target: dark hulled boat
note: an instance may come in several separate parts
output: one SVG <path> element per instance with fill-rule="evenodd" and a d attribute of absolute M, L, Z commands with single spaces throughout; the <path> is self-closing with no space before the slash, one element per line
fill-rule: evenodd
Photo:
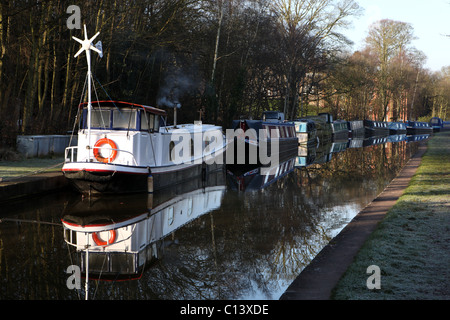
<path fill-rule="evenodd" d="M 356 120 L 352 121 L 348 121 L 347 123 L 350 137 L 359 137 L 364 136 L 365 129 L 363 120 Z"/>
<path fill-rule="evenodd" d="M 277 160 L 282 161 L 289 155 L 298 148 L 298 140 L 296 134 L 294 122 L 284 122 L 284 113 L 269 111 L 263 113 L 262 120 L 234 120 L 232 123 L 232 128 L 235 132 L 229 148 L 227 148 L 227 165 L 237 165 L 241 164 L 256 165 L 260 166 L 268 164 L 266 159 L 262 157 L 272 158 L 277 157 Z M 228 142 L 232 139 L 227 135 Z M 242 149 L 241 145 L 245 146 Z"/>
<path fill-rule="evenodd" d="M 408 135 L 429 134 L 433 132 L 433 128 L 426 122 L 412 121 L 408 121 L 406 125 L 407 129 L 407 135 Z"/>
<path fill-rule="evenodd" d="M 389 131 L 388 122 L 368 120 L 366 119 L 364 120 L 365 134 L 367 136 L 384 136 L 389 135 Z"/>
<path fill-rule="evenodd" d="M 406 123 L 402 122 L 390 122 L 389 124 L 388 122 L 389 132 L 391 135 L 406 134 L 407 129 L 406 127 Z"/>

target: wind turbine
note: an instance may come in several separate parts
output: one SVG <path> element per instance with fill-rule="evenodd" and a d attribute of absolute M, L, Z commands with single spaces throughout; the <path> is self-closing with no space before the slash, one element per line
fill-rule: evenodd
<path fill-rule="evenodd" d="M 85 39 L 83 40 L 77 38 L 73 36 L 72 38 L 81 44 L 81 48 L 74 56 L 75 58 L 79 56 L 83 51 L 86 51 L 86 55 L 88 68 L 87 78 L 88 76 L 88 115 L 87 119 L 88 125 L 88 149 L 91 150 L 91 111 L 92 107 L 91 100 L 91 79 L 92 75 L 91 70 L 91 50 L 97 52 L 102 58 L 101 42 L 98 42 L 96 46 L 93 45 L 92 43 L 97 36 L 98 36 L 100 32 L 97 32 L 90 40 L 87 35 L 86 25 L 84 25 L 84 31 Z M 88 274 L 89 258 L 89 242 L 86 247 L 86 268 L 85 299 L 88 300 L 88 284 L 89 278 Z M 100 48 L 95 47 L 97 46 Z"/>
<path fill-rule="evenodd" d="M 84 36 L 85 36 L 84 40 L 79 39 L 73 36 L 72 38 L 81 44 L 81 48 L 79 50 L 74 56 L 75 58 L 79 56 L 83 51 L 86 51 L 86 56 L 88 68 L 88 74 L 87 72 L 88 82 L 88 114 L 87 118 L 88 126 L 88 144 L 90 150 L 91 148 L 91 112 L 92 108 L 91 99 L 91 79 L 92 75 L 91 68 L 91 50 L 97 52 L 102 58 L 103 53 L 101 49 L 101 42 L 98 42 L 96 46 L 92 44 L 94 40 L 101 32 L 97 32 L 90 40 L 87 35 L 86 25 L 84 25 Z"/>

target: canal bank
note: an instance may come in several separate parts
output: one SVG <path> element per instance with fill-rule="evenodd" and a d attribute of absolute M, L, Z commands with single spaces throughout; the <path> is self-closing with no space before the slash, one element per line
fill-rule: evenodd
<path fill-rule="evenodd" d="M 3 182 L 0 182 L 0 202 L 12 200 L 49 192 L 53 192 L 68 187 L 67 181 L 61 172 L 47 172 Z"/>
<path fill-rule="evenodd" d="M 0 202 L 18 199 L 55 191 L 68 187 L 68 183 L 61 171 L 62 159 L 37 159 L 28 159 L 21 161 L 16 161 L 0 162 L 0 171 L 1 175 L 0 182 Z"/>
<path fill-rule="evenodd" d="M 398 175 L 381 194 L 362 210 L 314 259 L 302 272 L 281 296 L 280 300 L 372 299 L 448 299 L 450 295 L 448 287 L 449 275 L 447 269 L 450 255 L 448 229 L 449 212 L 448 193 L 448 165 L 443 165 L 440 173 L 433 165 L 429 170 L 430 164 L 436 162 L 443 164 L 450 163 L 450 131 L 436 135 L 428 144 L 421 144 L 418 151 L 409 161 Z M 367 271 L 371 265 L 378 266 L 381 289 L 369 289 L 367 284 L 374 271 Z M 418 190 L 424 188 L 423 180 L 436 184 L 437 192 L 432 185 L 422 196 Z M 402 216 L 391 231 L 392 218 L 395 214 Z M 422 207 L 421 202 L 432 201 L 436 208 Z M 407 282 L 397 286 L 391 283 L 392 277 Z M 420 176 L 428 167 L 427 179 L 415 178 L 416 173 Z M 433 192 L 442 197 L 439 203 L 433 197 Z M 426 163 L 425 168 L 421 168 L 422 159 L 425 154 Z M 414 232 L 416 227 L 421 229 L 420 234 Z M 378 254 L 373 254 L 374 249 L 378 250 Z M 404 209 L 406 199 L 408 208 Z M 411 227 L 410 222 L 417 224 Z M 442 230 L 435 229 L 438 225 Z M 401 257 L 392 259 L 396 255 Z M 414 285 L 420 282 L 421 286 Z"/>

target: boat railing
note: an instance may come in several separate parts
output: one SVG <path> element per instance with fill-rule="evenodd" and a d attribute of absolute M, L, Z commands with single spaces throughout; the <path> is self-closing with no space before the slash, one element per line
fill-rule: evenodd
<path fill-rule="evenodd" d="M 65 150 L 65 163 L 76 162 L 78 150 L 78 146 L 70 146 L 72 147 L 67 147 Z M 132 163 L 136 166 L 138 165 L 134 155 L 132 152 L 125 150 L 108 147 L 104 146 L 106 147 L 93 147 L 92 149 L 104 150 L 112 152 L 113 151 L 117 151 L 117 153 L 124 153 L 131 158 Z M 93 161 L 99 162 L 93 155 L 89 154 L 88 161 L 89 162 L 95 162 Z M 115 163 L 110 163 L 113 164 Z"/>

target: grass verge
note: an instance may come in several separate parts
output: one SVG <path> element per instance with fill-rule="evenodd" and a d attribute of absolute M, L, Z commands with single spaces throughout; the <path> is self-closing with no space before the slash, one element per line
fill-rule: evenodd
<path fill-rule="evenodd" d="M 56 171 L 61 169 L 64 161 L 63 157 L 56 158 L 38 158 L 26 159 L 18 161 L 0 161 L 0 181 L 6 181 L 23 176 L 29 175 L 41 172 Z"/>
<path fill-rule="evenodd" d="M 442 132 L 435 135 L 428 143 L 428 148 L 422 159 L 421 164 L 406 190 L 362 247 L 351 265 L 333 290 L 332 299 L 361 300 L 379 300 L 383 299 L 394 300 L 414 299 L 425 300 L 450 300 L 450 272 L 448 268 L 450 264 L 450 132 Z M 380 289 L 368 289 L 367 282 L 374 272 L 366 272 L 370 265 L 378 265 L 380 272 Z"/>

